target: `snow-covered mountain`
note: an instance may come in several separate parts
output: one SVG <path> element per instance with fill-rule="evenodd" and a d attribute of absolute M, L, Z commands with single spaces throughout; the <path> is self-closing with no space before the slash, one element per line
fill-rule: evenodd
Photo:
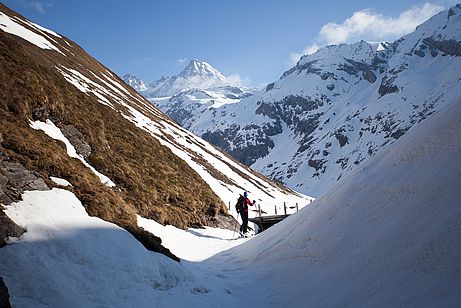
<path fill-rule="evenodd" d="M 131 88 L 108 69 L 96 61 L 75 43 L 56 33 L 33 23 L 0 4 L 0 41 L 2 52 L 0 71 L 0 120 L 0 202 L 5 205 L 19 200 L 23 192 L 29 190 L 47 190 L 53 187 L 68 187 L 84 205 L 89 214 L 114 223 L 128 230 L 147 246 L 160 244 L 160 240 L 137 226 L 136 215 L 184 228 L 191 226 L 216 225 L 235 222 L 229 214 L 235 214 L 233 206 L 239 194 L 247 190 L 266 212 L 274 211 L 274 205 L 285 202 L 302 207 L 311 199 L 285 188 L 242 165 L 210 144 L 179 126 Z M 12 224 L 6 230 L 0 227 L 0 246 L 10 233 L 18 229 Z M 12 222 L 0 211 L 1 225 Z M 194 76 L 194 71 L 189 71 L 186 75 Z M 157 246 L 158 250 L 165 252 L 164 248 Z"/>
<path fill-rule="evenodd" d="M 461 4 L 440 13 L 421 25 L 412 33 L 392 43 L 370 43 L 363 41 L 357 43 L 328 46 L 311 55 L 306 55 L 292 68 L 284 73 L 280 79 L 270 84 L 263 90 L 234 104 L 229 104 L 207 110 L 193 106 L 174 111 L 177 121 L 186 128 L 228 152 L 242 162 L 268 176 L 304 193 L 319 196 L 333 186 L 340 179 L 359 167 L 368 159 L 395 141 L 417 123 L 421 122 L 448 102 L 461 95 Z"/>
<path fill-rule="evenodd" d="M 147 84 L 138 78 L 129 74 L 123 75 L 123 80 L 147 98 L 155 98 L 170 97 L 184 90 L 197 89 L 204 89 L 214 87 L 227 86 L 231 84 L 224 75 L 216 69 L 206 62 L 193 59 L 179 74 L 168 77 L 164 77 L 152 83 Z"/>
<path fill-rule="evenodd" d="M 138 92 L 142 92 L 146 90 L 147 90 L 148 86 L 145 83 L 145 82 L 135 76 L 129 74 L 125 74 L 122 78 L 123 78 L 124 82 L 131 86 L 133 88 Z"/>
<path fill-rule="evenodd" d="M 190 127 L 196 119 L 198 114 L 213 114 L 216 108 L 220 107 L 227 104 L 234 104 L 256 92 L 257 88 L 245 87 L 234 84 L 219 71 L 206 62 L 196 60 L 192 60 L 185 69 L 178 74 L 170 77 L 164 77 L 152 83 L 148 84 L 136 77 L 129 74 L 123 75 L 123 80 L 151 102 L 163 112 L 176 121 L 183 127 Z"/>

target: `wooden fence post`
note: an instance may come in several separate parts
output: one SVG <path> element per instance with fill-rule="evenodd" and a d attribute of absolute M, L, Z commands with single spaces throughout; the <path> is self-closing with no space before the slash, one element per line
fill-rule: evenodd
<path fill-rule="evenodd" d="M 299 210 L 298 205 L 298 203 L 296 203 L 296 211 L 298 211 Z"/>
<path fill-rule="evenodd" d="M 231 202 L 229 201 L 228 205 L 229 203 L 229 212 L 231 209 Z"/>
<path fill-rule="evenodd" d="M 286 217 L 287 213 L 286 202 L 284 202 L 284 214 Z"/>
<path fill-rule="evenodd" d="M 277 206 L 275 204 L 274 208 L 275 206 L 275 215 L 277 215 Z"/>

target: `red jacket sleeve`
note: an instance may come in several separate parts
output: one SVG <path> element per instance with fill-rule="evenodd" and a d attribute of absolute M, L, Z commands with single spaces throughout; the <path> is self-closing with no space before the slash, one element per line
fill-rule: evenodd
<path fill-rule="evenodd" d="M 246 203 L 251 206 L 253 206 L 253 203 L 247 198 L 245 198 Z"/>

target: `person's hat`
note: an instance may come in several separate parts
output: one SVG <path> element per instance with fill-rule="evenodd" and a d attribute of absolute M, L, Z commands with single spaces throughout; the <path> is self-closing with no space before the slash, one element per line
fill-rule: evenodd
<path fill-rule="evenodd" d="M 248 192 L 245 191 L 243 195 L 245 196 L 243 197 L 248 197 Z"/>

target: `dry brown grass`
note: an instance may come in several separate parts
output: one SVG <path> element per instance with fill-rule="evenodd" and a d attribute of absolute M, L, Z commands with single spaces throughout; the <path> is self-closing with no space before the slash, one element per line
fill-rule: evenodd
<path fill-rule="evenodd" d="M 10 159 L 21 163 L 29 170 L 37 172 L 51 185 L 49 175 L 61 177 L 72 183 L 72 190 L 82 202 L 89 214 L 117 224 L 127 229 L 139 239 L 154 243 L 160 241 L 148 236 L 137 226 L 135 214 L 154 219 L 161 223 L 174 225 L 181 228 L 211 224 L 215 213 L 226 213 L 226 207 L 194 170 L 145 131 L 139 129 L 114 110 L 99 103 L 95 97 L 80 92 L 57 72 L 54 66 L 61 64 L 71 68 L 81 64 L 95 72 L 105 68 L 77 46 L 71 51 L 76 55 L 65 57 L 53 51 L 42 50 L 15 36 L 0 31 L 0 133 L 2 137 L 0 148 Z M 93 150 L 88 160 L 96 169 L 111 178 L 117 185 L 115 190 L 103 185 L 95 175 L 79 161 L 68 156 L 63 143 L 52 139 L 43 133 L 29 127 L 29 120 L 44 120 L 48 118 L 53 119 L 58 126 L 72 124 L 82 133 Z"/>

